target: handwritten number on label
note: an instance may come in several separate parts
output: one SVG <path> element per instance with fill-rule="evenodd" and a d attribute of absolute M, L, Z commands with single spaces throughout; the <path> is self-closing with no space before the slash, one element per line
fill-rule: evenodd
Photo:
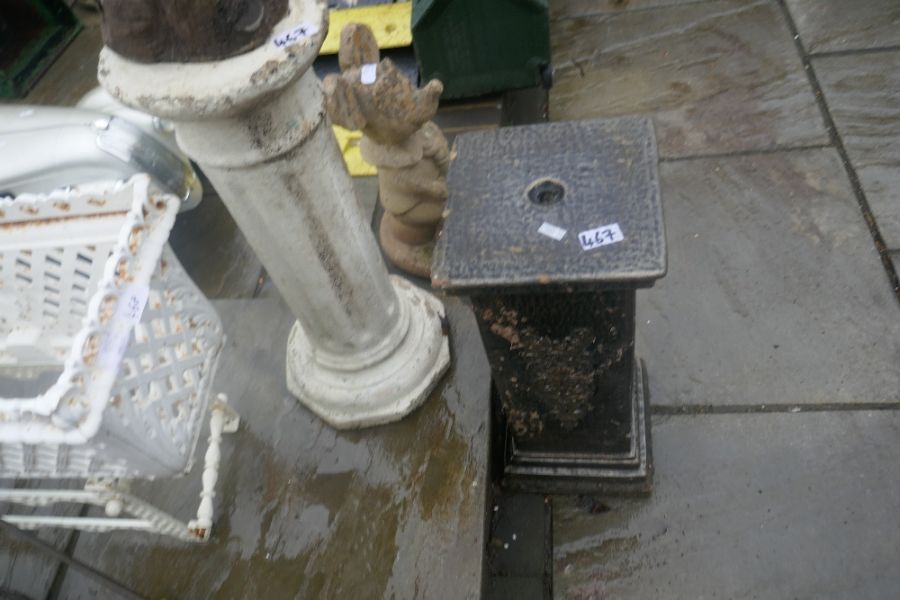
<path fill-rule="evenodd" d="M 114 315 L 108 329 L 106 338 L 100 351 L 99 360 L 99 367 L 108 369 L 117 370 L 120 363 L 127 349 L 133 327 L 139 322 L 148 299 L 149 293 L 149 287 L 145 285 L 129 285 L 122 292 Z"/>
<path fill-rule="evenodd" d="M 135 321 L 139 320 L 140 314 L 142 308 L 140 299 L 134 295 L 130 295 L 128 299 L 126 310 L 126 318 L 130 321 Z"/>
<path fill-rule="evenodd" d="M 592 232 L 592 235 L 583 233 L 580 236 L 580 240 L 583 247 L 587 248 L 591 248 L 615 242 L 616 241 L 614 232 L 608 228 L 601 229 L 598 229 Z"/>
<path fill-rule="evenodd" d="M 131 325 L 138 323 L 148 300 L 149 294 L 149 287 L 146 285 L 133 284 L 128 286 L 122 291 L 115 315 L 115 319 Z"/>
<path fill-rule="evenodd" d="M 603 246 L 623 241 L 624 236 L 617 222 L 612 224 L 601 226 L 596 228 L 580 232 L 578 236 L 579 243 L 584 251 L 591 250 Z"/>
<path fill-rule="evenodd" d="M 317 34 L 319 30 L 319 26 L 308 23 L 303 23 L 298 26 L 284 33 L 277 36 L 273 39 L 273 43 L 276 47 L 281 48 L 296 43 L 306 37 Z"/>

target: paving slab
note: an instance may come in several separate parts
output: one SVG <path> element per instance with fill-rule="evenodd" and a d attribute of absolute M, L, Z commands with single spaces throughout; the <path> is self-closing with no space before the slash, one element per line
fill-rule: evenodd
<path fill-rule="evenodd" d="M 708 0 L 552 0 L 550 4 L 550 19 L 559 19 L 605 13 L 614 13 L 632 10 L 643 10 L 672 5 L 694 3 Z"/>
<path fill-rule="evenodd" d="M 19 599 L 46 598 L 56 575 L 59 564 L 56 560 L 30 545 L 13 537 L 5 532 L 0 532 L 0 598 L 17 600 Z M 52 544 L 61 550 L 65 548 L 65 539 L 60 538 L 46 539 L 47 534 L 41 534 L 39 538 Z"/>
<path fill-rule="evenodd" d="M 810 53 L 865 49 L 900 45 L 900 4 L 893 0 L 829 0 L 785 0 L 806 49 Z"/>
<path fill-rule="evenodd" d="M 286 389 L 284 372 L 286 338 L 293 320 L 279 298 L 216 301 L 229 338 L 214 388 L 227 391 L 243 419 L 239 432 L 225 438 L 213 538 L 206 545 L 190 545 L 155 536 L 129 533 L 81 534 L 74 555 L 139 592 L 153 598 L 475 598 L 481 591 L 487 484 L 489 389 L 488 368 L 471 311 L 458 300 L 447 300 L 453 367 L 423 407 L 398 423 L 354 432 L 336 432 L 299 405 Z M 140 486 L 139 493 L 186 518 L 196 509 L 197 468 L 188 480 Z M 60 598 L 103 597 L 96 585 L 74 573 L 67 574 Z"/>
<path fill-rule="evenodd" d="M 822 144 L 829 142 L 824 125 L 783 15 L 774 2 L 765 1 L 724 0 L 562 20 L 551 22 L 551 42 L 556 75 L 550 94 L 550 120 L 568 120 L 653 112 L 661 157 L 671 157 Z"/>
<path fill-rule="evenodd" d="M 488 600 L 525 599 L 535 598 L 549 600 L 552 595 L 552 515 L 549 497 L 542 495 L 514 493 L 496 490 L 492 500 L 490 535 L 486 549 L 487 568 L 490 574 L 484 598 Z"/>
<path fill-rule="evenodd" d="M 823 91 L 832 116 L 852 164 L 855 168 L 869 204 L 887 246 L 891 249 L 900 249 L 900 92 L 900 51 L 814 58 L 812 64 Z M 896 11 L 900 16 L 900 2 Z"/>
<path fill-rule="evenodd" d="M 829 148 L 723 158 L 665 162 L 659 165 L 669 253 L 669 273 L 651 289 L 638 291 L 637 322 L 637 351 L 646 361 L 653 406 L 751 406 L 900 402 L 900 310 L 853 195 L 837 152 Z"/>
<path fill-rule="evenodd" d="M 571 599 L 723 598 L 732 599 L 810 598 L 823 599 L 882 599 L 895 597 L 900 581 L 900 464 L 896 459 L 900 434 L 900 415 L 895 411 L 653 417 L 656 491 L 649 499 L 620 500 L 567 497 L 554 497 L 554 588 L 556 597 Z"/>
<path fill-rule="evenodd" d="M 45 598 L 50 590 L 56 577 L 60 564 L 57 560 L 5 530 L 0 528 L 0 598 Z M 78 516 L 81 507 L 73 504 L 59 504 L 49 507 L 31 507 L 0 502 L 0 514 L 70 516 Z M 5 479 L 0 481 L 0 488 L 9 489 L 77 489 L 80 483 L 69 480 L 60 481 L 44 480 L 22 480 L 16 481 Z M 32 535 L 61 551 L 65 550 L 72 534 L 69 530 L 49 529 L 42 529 L 35 531 L 28 531 L 26 535 Z"/>
<path fill-rule="evenodd" d="M 58 562 L 26 543 L 13 537 L 6 532 L 0 530 L 0 598 L 27 598 L 45 598 L 51 586 L 58 567 Z M 64 540 L 45 540 L 59 547 L 64 547 Z"/>

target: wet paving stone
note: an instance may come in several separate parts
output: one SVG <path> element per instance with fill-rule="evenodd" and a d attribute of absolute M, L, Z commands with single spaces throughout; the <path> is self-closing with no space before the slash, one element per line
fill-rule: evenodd
<path fill-rule="evenodd" d="M 0 599 L 45 598 L 52 587 L 60 565 L 59 561 L 11 533 L 4 528 L 0 528 Z M 0 503 L 0 514 L 60 516 L 78 516 L 81 509 L 80 505 L 63 504 L 47 507 L 31 507 L 8 503 Z M 0 480 L 0 487 L 7 489 L 77 489 L 80 482 L 52 480 Z M 35 537 L 61 551 L 65 550 L 72 534 L 68 529 L 41 529 L 24 533 Z"/>
<path fill-rule="evenodd" d="M 502 491 L 498 487 L 492 497 L 493 508 L 490 518 L 490 533 L 485 552 L 489 576 L 484 596 L 485 600 L 521 600 L 538 599 L 549 600 L 552 596 L 552 510 L 550 500 L 548 496 Z"/>
<path fill-rule="evenodd" d="M 0 531 L 0 598 L 17 600 L 22 599 L 45 598 L 50 590 L 60 563 L 24 541 L 16 539 L 7 533 Z M 66 534 L 48 536 L 46 533 L 41 533 L 39 538 L 52 544 L 60 550 L 64 550 L 67 538 L 62 536 Z"/>
<path fill-rule="evenodd" d="M 5 531 L 0 531 L 0 598 L 45 598 L 51 586 L 58 567 L 58 562 L 26 543 L 15 538 Z M 46 540 L 62 549 L 65 545 L 65 539 Z"/>
<path fill-rule="evenodd" d="M 806 49 L 810 53 L 876 48 L 900 45 L 900 4 L 895 0 L 864 0 L 842 1 L 802 0 L 785 0 Z"/>
<path fill-rule="evenodd" d="M 816 58 L 812 62 L 833 118 L 888 248 L 900 250 L 900 92 L 900 51 Z"/>
<path fill-rule="evenodd" d="M 422 407 L 398 423 L 352 432 L 336 432 L 306 410 L 287 392 L 284 371 L 286 338 L 293 319 L 279 298 L 216 301 L 229 340 L 213 388 L 225 391 L 243 419 L 239 432 L 225 437 L 212 541 L 193 545 L 157 536 L 133 533 L 81 534 L 74 555 L 150 598 L 476 598 L 481 592 L 488 478 L 488 367 L 471 311 L 458 300 L 447 300 L 453 362 L 450 372 Z M 197 509 L 199 470 L 196 466 L 187 479 L 135 486 L 138 494 L 186 519 Z M 71 571 L 66 577 L 60 598 L 109 597 L 92 582 Z"/>
<path fill-rule="evenodd" d="M 799 405 L 900 401 L 900 310 L 835 150 L 822 149 L 724 158 L 665 162 L 659 165 L 669 253 L 669 273 L 651 289 L 638 291 L 637 322 L 637 351 L 645 360 L 650 383 L 651 406 L 718 405 Z"/>
<path fill-rule="evenodd" d="M 896 460 L 900 415 L 895 411 L 653 417 L 656 491 L 649 499 L 622 500 L 567 497 L 554 497 L 554 596 L 567 599 L 728 598 L 757 599 L 786 598 L 880 599 L 895 597 L 900 581 L 900 464 Z"/>
<path fill-rule="evenodd" d="M 671 157 L 828 143 L 823 122 L 783 16 L 774 1 L 723 0 L 648 10 L 561 20 L 550 23 L 556 81 L 550 93 L 550 120 L 567 120 L 653 112 L 661 157 Z"/>
<path fill-rule="evenodd" d="M 614 13 L 632 10 L 642 10 L 679 4 L 686 4 L 709 0 L 552 0 L 550 4 L 550 19 L 557 19 L 605 13 Z"/>

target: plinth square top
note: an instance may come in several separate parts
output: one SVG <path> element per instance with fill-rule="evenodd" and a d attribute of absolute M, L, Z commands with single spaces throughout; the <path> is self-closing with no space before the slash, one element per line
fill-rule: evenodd
<path fill-rule="evenodd" d="M 659 194 L 656 145 L 652 124 L 647 118 L 627 118 L 551 123 L 502 128 L 456 136 L 454 157 L 448 174 L 449 198 L 446 218 L 436 247 L 432 269 L 432 285 L 451 291 L 467 292 L 483 288 L 529 287 L 551 284 L 582 287 L 647 287 L 666 273 L 666 248 L 663 215 Z"/>

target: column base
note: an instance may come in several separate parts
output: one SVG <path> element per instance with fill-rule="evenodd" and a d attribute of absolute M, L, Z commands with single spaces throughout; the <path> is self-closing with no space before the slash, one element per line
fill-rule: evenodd
<path fill-rule="evenodd" d="M 534 493 L 581 494 L 595 494 L 617 496 L 645 496 L 651 493 L 653 485 L 653 474 L 649 412 L 649 401 L 646 378 L 641 361 L 635 359 L 629 421 L 621 424 L 619 434 L 628 440 L 627 449 L 608 453 L 530 452 L 519 449 L 502 420 L 499 424 L 500 442 L 505 449 L 502 470 L 502 485 L 509 489 Z"/>
<path fill-rule="evenodd" d="M 311 345 L 299 322 L 294 323 L 288 342 L 286 371 L 288 389 L 309 410 L 337 429 L 352 429 L 392 422 L 400 419 L 418 407 L 428 396 L 448 367 L 450 361 L 448 340 L 441 327 L 445 308 L 436 297 L 398 277 L 391 277 L 392 284 L 409 314 L 409 325 L 405 336 L 393 352 L 377 363 L 355 370 L 342 370 L 320 364 L 315 357 L 315 348 Z"/>

